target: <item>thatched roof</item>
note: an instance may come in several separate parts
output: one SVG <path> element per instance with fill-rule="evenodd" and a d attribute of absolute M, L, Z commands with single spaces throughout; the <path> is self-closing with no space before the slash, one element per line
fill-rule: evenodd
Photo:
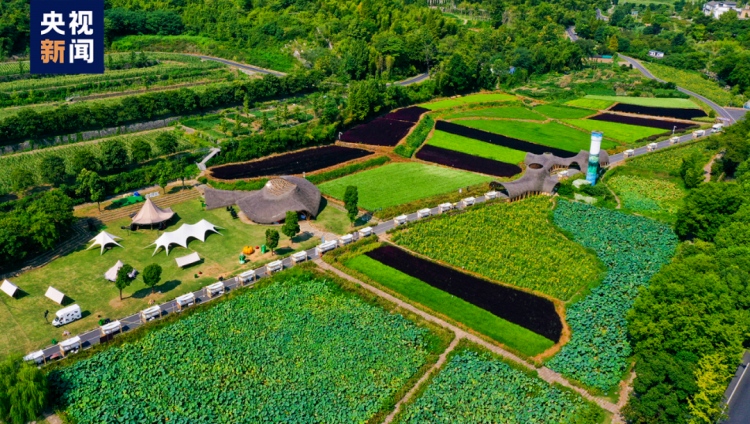
<path fill-rule="evenodd" d="M 206 187 L 205 194 L 206 209 L 213 209 L 236 204 L 245 215 L 254 222 L 262 224 L 270 224 L 283 221 L 287 211 L 303 212 L 313 217 L 317 215 L 320 207 L 321 195 L 317 187 L 303 178 L 288 176 L 270 179 L 261 190 L 247 192 L 241 191 L 218 190 Z"/>

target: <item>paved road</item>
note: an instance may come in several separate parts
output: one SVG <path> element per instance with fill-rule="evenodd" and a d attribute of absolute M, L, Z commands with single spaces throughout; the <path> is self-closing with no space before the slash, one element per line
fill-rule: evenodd
<path fill-rule="evenodd" d="M 681 87 L 677 87 L 678 90 L 693 97 L 697 98 L 711 107 L 717 114 L 717 116 L 728 119 L 730 124 L 736 123 L 739 117 L 744 116 L 744 112 L 740 109 L 732 109 L 731 111 L 721 106 L 701 95 Z M 656 80 L 660 82 L 665 82 L 665 81 L 656 77 L 637 60 L 620 54 L 620 57 L 632 65 L 648 78 Z"/>
<path fill-rule="evenodd" d="M 610 19 L 606 16 L 604 16 L 599 8 L 597 8 L 596 11 L 596 15 L 597 19 L 607 22 Z"/>
<path fill-rule="evenodd" d="M 102 330 L 98 327 L 78 335 L 81 340 L 81 348 L 86 349 L 107 340 L 102 340 Z M 127 332 L 144 325 L 139 314 L 138 313 L 119 319 L 122 326 L 122 331 Z M 55 345 L 42 349 L 45 360 L 52 360 L 61 358 L 61 351 L 59 346 Z M 171 300 L 160 305 L 161 313 L 159 318 L 179 312 L 175 301 Z M 382 234 L 397 226 L 394 220 L 387 220 L 372 227 L 374 234 Z M 205 288 L 193 292 L 196 305 L 213 300 L 207 295 Z M 224 281 L 226 292 L 242 287 L 239 279 L 235 277 Z M 306 251 L 306 260 L 314 260 L 320 257 L 315 247 Z M 255 270 L 257 280 L 269 276 L 265 266 Z M 295 266 L 291 256 L 282 260 L 283 270 Z M 419 219 L 416 212 L 406 215 L 406 223 Z M 475 203 L 481 203 L 487 200 L 484 196 L 476 197 Z M 440 213 L 438 206 L 429 210 L 432 215 Z M 453 206 L 460 209 L 466 208 L 461 201 Z M 359 240 L 359 233 L 355 232 L 352 237 L 354 241 Z M 255 282 L 251 282 L 246 286 L 251 286 Z M 64 325 L 61 330 L 65 329 Z"/>
<path fill-rule="evenodd" d="M 725 399 L 727 399 L 729 407 L 728 412 L 729 418 L 722 423 L 727 424 L 746 424 L 750 422 L 750 372 L 747 371 L 750 366 L 750 352 L 746 351 L 741 364 L 737 370 L 735 376 L 728 387 L 725 393 Z"/>
<path fill-rule="evenodd" d="M 203 55 L 195 55 L 204 60 L 208 60 L 217 62 L 249 71 L 258 73 L 274 75 L 278 77 L 286 76 L 286 74 L 282 72 L 265 69 L 254 66 L 241 63 L 225 59 L 214 57 L 207 56 Z"/>
<path fill-rule="evenodd" d="M 406 86 L 422 82 L 430 77 L 429 73 L 425 73 L 397 82 L 393 83 L 393 84 L 402 86 Z"/>
<path fill-rule="evenodd" d="M 575 32 L 575 26 L 571 26 L 565 29 L 568 36 L 572 42 L 576 42 L 579 38 Z"/>

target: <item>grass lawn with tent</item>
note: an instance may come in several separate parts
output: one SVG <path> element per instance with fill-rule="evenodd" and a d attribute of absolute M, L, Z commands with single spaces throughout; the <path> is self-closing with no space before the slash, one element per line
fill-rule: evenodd
<path fill-rule="evenodd" d="M 62 333 L 67 330 L 74 335 L 97 326 L 99 317 L 117 319 L 146 308 L 150 299 L 160 303 L 217 281 L 218 277 L 232 275 L 242 270 L 256 268 L 253 264 L 239 265 L 238 258 L 244 245 L 258 246 L 264 243 L 266 226 L 245 224 L 238 219 L 232 219 L 228 211 L 222 208 L 204 212 L 199 199 L 171 206 L 176 214 L 166 231 L 174 231 L 184 223 L 195 224 L 203 218 L 220 228 L 221 235 L 209 232 L 205 243 L 195 239 L 189 240 L 188 249 L 172 245 L 168 257 L 162 248 L 153 256 L 154 247 L 149 245 L 163 233 L 156 230 L 141 230 L 129 233 L 119 227 L 129 225 L 130 218 L 110 222 L 104 230 L 122 238 L 119 242 L 124 248 L 116 246 L 100 255 L 99 246 L 86 251 L 86 246 L 39 269 L 28 272 L 10 280 L 26 293 L 17 299 L 12 299 L 2 294 L 0 298 L 0 356 L 14 352 L 25 353 L 49 345 L 52 339 L 63 340 Z M 161 281 L 154 290 L 161 293 L 153 294 L 144 284 L 141 274 L 123 291 L 123 301 L 119 301 L 119 292 L 113 283 L 104 279 L 104 273 L 119 260 L 131 265 L 141 273 L 150 263 L 157 263 L 163 267 Z M 69 300 L 67 304 L 77 303 L 85 315 L 83 319 L 58 328 L 46 323 L 43 315 L 45 310 L 49 310 L 49 322 L 53 320 L 55 312 L 63 307 L 43 296 L 50 285 L 65 294 Z M 178 268 L 174 259 L 196 251 L 204 261 L 184 269 Z M 292 247 L 296 250 L 313 246 L 318 240 L 301 238 Z M 289 239 L 282 234 L 278 254 L 291 253 Z M 272 260 L 270 254 L 252 259 L 258 262 Z"/>

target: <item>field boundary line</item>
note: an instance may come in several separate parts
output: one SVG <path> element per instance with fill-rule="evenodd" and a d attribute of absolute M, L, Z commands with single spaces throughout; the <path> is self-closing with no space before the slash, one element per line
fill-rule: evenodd
<path fill-rule="evenodd" d="M 351 276 L 319 259 L 314 259 L 314 263 L 324 270 L 329 271 L 340 277 L 357 284 L 376 295 L 396 305 L 455 333 L 458 339 L 466 339 L 502 357 L 537 373 L 538 377 L 551 384 L 559 384 L 576 392 L 589 401 L 594 402 L 603 409 L 615 415 L 615 422 L 620 422 L 617 418 L 621 409 L 609 400 L 592 395 L 584 389 L 574 385 L 560 374 L 546 367 L 538 369 L 518 356 L 487 341 L 426 312 L 402 300 L 356 278 Z"/>
<path fill-rule="evenodd" d="M 393 410 L 386 418 L 383 422 L 383 424 L 390 424 L 401 410 L 402 406 L 403 405 L 411 400 L 416 393 L 425 383 L 429 378 L 441 368 L 446 361 L 449 354 L 453 351 L 460 341 L 460 337 L 455 334 L 453 339 L 449 346 L 443 351 L 438 360 L 430 369 L 425 372 L 422 376 L 395 406 Z"/>

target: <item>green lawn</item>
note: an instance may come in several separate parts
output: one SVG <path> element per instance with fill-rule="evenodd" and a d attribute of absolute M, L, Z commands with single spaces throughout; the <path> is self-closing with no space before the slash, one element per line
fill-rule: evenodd
<path fill-rule="evenodd" d="M 421 104 L 419 106 L 432 110 L 444 109 L 469 104 L 477 103 L 498 102 L 514 101 L 518 99 L 512 95 L 504 93 L 482 93 L 480 94 L 476 94 L 459 97 L 452 99 L 447 99 Z"/>
<path fill-rule="evenodd" d="M 178 216 L 167 229 L 172 232 L 184 223 L 196 224 L 201 218 L 223 228 L 219 230 L 222 235 L 210 233 L 205 243 L 191 238 L 187 249 L 173 245 L 168 256 L 162 249 L 152 256 L 155 247 L 149 245 L 162 234 L 156 230 L 141 230 L 129 233 L 119 227 L 129 225 L 129 218 L 111 222 L 105 230 L 122 238 L 119 242 L 124 247 L 115 247 L 101 255 L 99 248 L 87 250 L 83 247 L 70 255 L 57 259 L 45 266 L 12 279 L 27 295 L 17 299 L 11 299 L 4 295 L 0 297 L 0 355 L 16 352 L 26 352 L 48 345 L 52 338 L 62 339 L 62 332 L 66 330 L 74 334 L 97 327 L 98 316 L 116 319 L 146 308 L 150 299 L 162 302 L 214 282 L 221 276 L 227 276 L 245 269 L 253 269 L 252 264 L 240 265 L 237 259 L 244 245 L 262 245 L 267 226 L 245 224 L 238 220 L 233 220 L 228 212 L 222 208 L 210 211 L 203 211 L 198 199 L 172 206 Z M 155 288 L 163 293 L 151 295 L 140 275 L 123 292 L 124 301 L 120 301 L 118 291 L 112 283 L 104 279 L 103 274 L 119 260 L 142 272 L 147 264 L 156 263 L 162 266 L 163 271 L 160 285 Z M 61 307 L 43 296 L 50 285 L 64 293 L 89 316 L 58 329 L 46 324 L 43 315 L 45 309 L 50 311 L 50 321 Z M 198 252 L 203 262 L 183 270 L 176 266 L 175 258 L 194 252 Z M 290 252 L 288 238 L 282 235 L 280 252 Z M 315 239 L 293 244 L 297 248 L 315 243 Z M 268 255 L 258 260 L 270 260 Z M 200 272 L 199 278 L 193 277 Z"/>
<path fill-rule="evenodd" d="M 509 107 L 497 107 L 459 112 L 448 115 L 444 117 L 445 120 L 449 120 L 459 118 L 484 117 L 533 120 L 538 120 L 540 121 L 545 119 L 543 116 L 529 109 L 518 106 L 513 106 Z"/>
<path fill-rule="evenodd" d="M 673 98 L 632 97 L 624 96 L 610 96 L 588 95 L 587 94 L 586 99 L 602 100 L 621 103 L 651 107 L 675 108 L 692 109 L 699 109 L 698 105 L 689 99 Z"/>
<path fill-rule="evenodd" d="M 489 312 L 459 298 L 429 285 L 424 282 L 385 265 L 365 255 L 360 255 L 347 261 L 344 265 L 362 273 L 382 285 L 404 296 L 437 312 L 445 315 L 499 342 L 528 356 L 536 356 L 555 344 L 552 341 L 529 330 L 500 318 Z"/>
<path fill-rule="evenodd" d="M 704 96 L 722 106 L 728 106 L 741 107 L 746 99 L 739 95 L 735 95 L 725 89 L 717 82 L 706 78 L 700 73 L 696 71 L 677 69 L 673 67 L 652 63 L 643 63 L 644 66 L 655 76 L 666 81 L 673 82 L 680 86 Z"/>
<path fill-rule="evenodd" d="M 590 98 L 582 98 L 573 100 L 565 103 L 569 106 L 582 108 L 596 110 L 603 110 L 608 108 L 613 105 L 616 101 L 606 100 L 599 100 Z"/>
<path fill-rule="evenodd" d="M 321 184 L 319 188 L 325 194 L 338 199 L 342 199 L 347 186 L 352 185 L 357 187 L 359 192 L 359 206 L 369 210 L 398 205 L 449 192 L 464 187 L 489 181 L 493 179 L 469 172 L 414 162 L 398 162 L 353 174 Z"/>
<path fill-rule="evenodd" d="M 632 143 L 647 137 L 667 132 L 669 130 L 618 123 L 594 120 L 578 119 L 570 119 L 564 121 L 574 126 L 590 131 L 598 130 L 603 132 L 604 136 L 627 143 Z"/>
<path fill-rule="evenodd" d="M 551 105 L 540 105 L 533 110 L 554 119 L 578 119 L 587 117 L 593 115 L 593 111 L 571 107 Z"/>
<path fill-rule="evenodd" d="M 577 130 L 556 122 L 544 123 L 545 124 L 519 121 L 464 120 L 459 123 L 466 126 L 539 144 L 562 149 L 576 153 L 582 150 L 587 150 L 590 146 L 590 134 Z M 617 146 L 613 141 L 603 140 L 602 148 L 608 149 Z"/>
<path fill-rule="evenodd" d="M 522 163 L 527 153 L 525 152 L 513 149 L 488 143 L 474 139 L 448 133 L 436 129 L 427 144 L 435 146 L 472 155 L 514 164 Z"/>

